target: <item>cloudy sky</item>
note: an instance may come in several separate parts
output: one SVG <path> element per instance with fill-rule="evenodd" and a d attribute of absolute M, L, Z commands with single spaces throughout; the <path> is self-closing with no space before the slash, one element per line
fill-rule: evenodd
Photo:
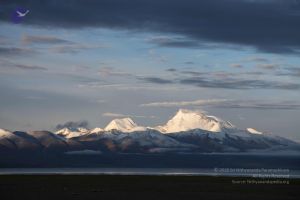
<path fill-rule="evenodd" d="M 12 130 L 53 129 L 64 126 L 64 122 L 72 126 L 80 125 L 89 127 L 104 126 L 113 118 L 122 117 L 132 117 L 138 124 L 152 126 L 164 123 L 180 108 L 199 109 L 228 120 L 240 128 L 254 127 L 259 130 L 272 132 L 300 141 L 300 1 L 296 0 L 133 0 L 37 0 L 5 0 L 0 2 L 0 127 Z M 18 7 L 29 9 L 29 13 L 20 24 L 14 24 L 11 20 L 11 13 Z"/>

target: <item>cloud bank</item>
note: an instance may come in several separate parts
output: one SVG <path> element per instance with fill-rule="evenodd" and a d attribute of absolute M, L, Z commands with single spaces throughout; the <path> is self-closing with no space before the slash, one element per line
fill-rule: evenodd
<path fill-rule="evenodd" d="M 95 0 L 66 0 L 62 1 L 50 0 L 42 0 L 39 1 L 27 0 L 4 1 L 3 6 L 6 9 L 1 20 L 7 21 L 12 9 L 17 5 L 23 6 L 31 10 L 24 24 L 35 25 L 42 27 L 52 27 L 73 28 L 77 29 L 93 27 L 97 27 L 114 29 L 153 32 L 159 32 L 183 36 L 188 40 L 180 41 L 155 41 L 162 45 L 176 47 L 190 47 L 194 48 L 196 44 L 214 43 L 225 44 L 244 45 L 252 47 L 265 52 L 282 53 L 299 53 L 300 45 L 300 1 L 291 0 L 256 1 L 242 0 L 188 0 L 184 1 L 180 0 Z"/>
<path fill-rule="evenodd" d="M 240 100 L 220 99 L 198 99 L 200 100 L 188 101 L 173 101 L 157 102 L 153 102 L 139 105 L 145 107 L 175 107 L 198 106 L 206 106 L 222 108 L 241 108 L 246 109 L 244 108 L 253 109 L 280 109 L 287 110 L 296 109 L 300 109 L 300 104 L 299 102 L 291 101 L 276 101 L 254 100 Z"/>
<path fill-rule="evenodd" d="M 60 124 L 56 125 L 56 130 L 59 130 L 65 128 L 70 128 L 72 129 L 80 127 L 87 128 L 88 128 L 88 121 L 82 120 L 84 121 L 69 121 L 62 124 Z"/>

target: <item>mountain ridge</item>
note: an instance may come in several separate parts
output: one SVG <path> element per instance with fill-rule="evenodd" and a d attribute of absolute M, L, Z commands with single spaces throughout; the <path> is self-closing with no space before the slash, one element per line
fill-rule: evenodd
<path fill-rule="evenodd" d="M 149 153 L 157 153 L 176 152 L 174 153 L 187 152 L 193 153 L 202 152 L 242 152 L 254 150 L 278 149 L 295 149 L 300 150 L 299 144 L 286 138 L 258 131 L 253 128 L 243 129 L 239 129 L 229 122 L 213 116 L 209 116 L 202 112 L 180 109 L 165 125 L 154 127 L 146 127 L 138 126 L 131 118 L 113 119 L 104 129 L 100 128 L 88 129 L 82 127 L 72 128 L 66 127 L 54 133 L 47 131 L 40 131 L 22 132 L 18 131 L 12 132 L 0 128 L 0 151 L 11 150 L 17 151 L 25 149 L 33 149 L 45 151 L 55 151 L 66 152 L 72 150 L 95 150 L 105 152 Z"/>

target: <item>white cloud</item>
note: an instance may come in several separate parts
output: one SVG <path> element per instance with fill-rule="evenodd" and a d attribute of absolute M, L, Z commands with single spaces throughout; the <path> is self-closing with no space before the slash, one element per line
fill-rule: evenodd
<path fill-rule="evenodd" d="M 102 114 L 102 116 L 109 117 L 122 117 L 120 118 L 124 117 L 128 117 L 128 115 L 126 115 L 118 113 L 117 113 L 106 112 Z"/>
<path fill-rule="evenodd" d="M 107 67 L 103 67 L 99 69 L 98 74 L 105 77 L 112 76 L 121 76 L 121 77 L 123 76 L 128 77 L 133 76 L 135 75 L 125 72 L 121 71 L 112 67 L 111 67 L 105 66 Z"/>
<path fill-rule="evenodd" d="M 230 100 L 224 99 L 199 99 L 201 100 L 189 101 L 183 101 L 171 102 L 173 101 L 165 102 L 154 102 L 145 104 L 141 104 L 142 107 L 172 107 L 189 106 L 196 106 L 213 105 L 218 105 L 221 103 L 227 102 Z"/>
<path fill-rule="evenodd" d="M 118 113 L 106 112 L 101 115 L 105 117 L 121 118 L 129 117 L 142 118 L 156 118 L 155 116 L 151 116 L 137 115 L 129 115 Z"/>
<path fill-rule="evenodd" d="M 261 64 L 257 65 L 257 67 L 262 69 L 269 70 L 275 70 L 280 68 L 279 64 Z"/>
<path fill-rule="evenodd" d="M 158 91 L 183 91 L 181 90 L 188 91 L 201 90 L 201 88 L 195 88 L 184 86 L 180 86 L 176 85 L 172 86 L 168 85 L 169 86 L 152 87 L 154 86 L 149 84 L 148 85 L 144 84 L 143 85 L 131 84 L 123 83 L 125 84 L 105 84 L 101 82 L 92 82 L 88 83 L 78 84 L 79 89 L 80 88 L 99 89 L 106 89 L 121 90 L 119 91 L 125 90 L 123 91 L 130 90 L 139 90 Z"/>
<path fill-rule="evenodd" d="M 23 35 L 21 39 L 21 41 L 23 45 L 38 44 L 73 44 L 73 42 L 63 39 L 52 36 L 46 35 Z"/>
<path fill-rule="evenodd" d="M 139 106 L 146 107 L 175 107 L 196 106 L 209 106 L 221 108 L 230 108 L 251 109 L 280 109 L 287 110 L 296 109 L 300 109 L 300 103 L 295 101 L 283 101 L 261 100 L 240 100 L 218 99 L 200 99 L 202 100 L 188 101 L 180 101 L 174 102 L 176 101 L 156 102 L 142 104 Z"/>
<path fill-rule="evenodd" d="M 52 52 L 55 53 L 64 53 L 75 54 L 81 52 L 83 50 L 97 49 L 102 48 L 107 48 L 107 46 L 102 45 L 98 45 L 80 44 L 70 44 L 66 45 L 58 45 L 54 47 L 48 49 Z"/>

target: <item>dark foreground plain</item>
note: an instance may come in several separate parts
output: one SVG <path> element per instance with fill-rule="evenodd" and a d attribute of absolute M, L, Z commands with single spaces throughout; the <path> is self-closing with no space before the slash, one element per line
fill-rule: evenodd
<path fill-rule="evenodd" d="M 199 199 L 240 199 L 260 199 L 269 200 L 282 199 L 286 200 L 293 199 L 299 199 L 300 195 L 300 179 L 289 179 L 289 184 L 283 183 L 271 184 L 263 183 L 259 184 L 249 183 L 242 184 L 236 182 L 243 181 L 258 181 L 264 179 L 221 177 L 199 176 L 148 176 L 126 175 L 0 175 L 0 197 L 2 200 L 25 199 L 36 199 L 43 200 L 48 199 L 52 200 L 63 199 L 106 199 L 138 199 L 145 200 L 149 199 L 153 200 L 164 199 Z M 280 180 L 278 179 L 267 179 L 270 180 Z"/>
<path fill-rule="evenodd" d="M 248 155 L 238 154 L 232 155 L 228 154 L 111 154 L 89 155 L 68 155 L 60 153 L 46 153 L 34 152 L 32 153 L 20 153 L 14 154 L 4 153 L 0 153 L 0 168 L 213 168 L 259 168 L 269 168 L 273 169 L 276 168 L 295 170 L 300 170 L 300 155 Z"/>

